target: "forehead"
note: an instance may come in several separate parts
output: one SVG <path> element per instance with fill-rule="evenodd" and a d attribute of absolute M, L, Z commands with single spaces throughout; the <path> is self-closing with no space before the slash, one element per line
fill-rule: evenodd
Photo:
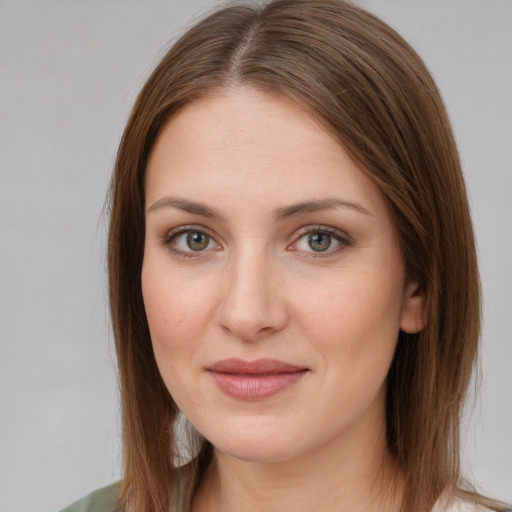
<path fill-rule="evenodd" d="M 385 207 L 382 195 L 376 186 L 349 156 L 333 135 L 300 108 L 284 97 L 272 96 L 247 88 L 233 88 L 189 103 L 175 114 L 164 128 L 151 153 L 146 172 L 146 202 L 156 201 L 163 195 L 201 196 L 201 200 L 218 202 L 234 196 L 253 206 L 265 207 L 267 203 L 288 203 L 292 201 L 304 201 L 339 195 L 346 199 L 365 204 L 370 212 L 377 213 Z"/>

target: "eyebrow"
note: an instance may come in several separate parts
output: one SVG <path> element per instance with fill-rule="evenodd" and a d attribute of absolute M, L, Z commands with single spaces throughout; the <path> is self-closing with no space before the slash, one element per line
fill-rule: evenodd
<path fill-rule="evenodd" d="M 299 215 L 340 208 L 346 208 L 351 209 L 363 214 L 370 215 L 368 210 L 358 203 L 338 198 L 325 198 L 325 199 L 306 201 L 275 209 L 273 213 L 274 217 L 277 222 Z M 225 216 L 217 209 L 203 203 L 192 201 L 179 197 L 168 196 L 160 199 L 148 208 L 148 213 L 154 212 L 163 208 L 175 208 L 193 214 L 199 215 L 208 218 L 214 218 L 225 222 Z"/>
<path fill-rule="evenodd" d="M 369 216 L 370 214 L 368 210 L 358 203 L 338 198 L 326 198 L 326 199 L 307 201 L 280 208 L 276 209 L 274 212 L 275 221 L 281 221 L 294 216 L 303 214 L 307 214 L 320 211 L 337 209 L 338 208 L 348 208 Z"/>
<path fill-rule="evenodd" d="M 198 215 L 209 218 L 216 218 L 220 220 L 224 220 L 224 217 L 219 210 L 202 203 L 188 200 L 178 197 L 168 196 L 160 199 L 148 208 L 148 213 L 164 208 L 174 208 L 182 210 L 189 213 Z"/>

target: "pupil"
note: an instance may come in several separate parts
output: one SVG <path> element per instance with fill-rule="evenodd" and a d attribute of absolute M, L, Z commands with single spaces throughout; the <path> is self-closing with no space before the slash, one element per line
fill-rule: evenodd
<path fill-rule="evenodd" d="M 187 244 L 190 249 L 194 251 L 199 251 L 204 249 L 208 246 L 209 240 L 208 235 L 202 233 L 196 232 L 187 234 Z"/>
<path fill-rule="evenodd" d="M 308 242 L 310 246 L 314 251 L 319 252 L 324 251 L 328 249 L 331 243 L 331 236 L 327 234 L 316 233 L 318 234 L 310 235 Z"/>

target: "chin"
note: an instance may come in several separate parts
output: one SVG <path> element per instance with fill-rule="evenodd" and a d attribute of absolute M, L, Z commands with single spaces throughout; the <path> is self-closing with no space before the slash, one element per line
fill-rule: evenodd
<path fill-rule="evenodd" d="M 213 445 L 217 450 L 233 458 L 244 461 L 262 464 L 269 464 L 286 462 L 296 457 L 296 448 L 288 447 L 281 445 L 277 446 L 273 443 L 269 445 L 267 441 L 255 442 L 246 443 L 242 444 L 227 443 L 221 446 Z"/>
<path fill-rule="evenodd" d="M 203 436 L 219 451 L 234 458 L 245 461 L 259 463 L 278 463 L 290 460 L 300 455 L 301 449 L 301 441 L 304 442 L 303 433 L 300 429 L 296 432 L 281 428 L 277 425 L 271 425 L 271 422 L 258 421 L 252 417 L 252 421 L 235 422 L 230 422 L 231 429 L 227 426 L 216 431 L 212 429 L 203 432 Z"/>

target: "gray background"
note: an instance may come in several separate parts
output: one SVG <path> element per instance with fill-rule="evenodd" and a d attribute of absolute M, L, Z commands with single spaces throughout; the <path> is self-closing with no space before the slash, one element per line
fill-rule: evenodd
<path fill-rule="evenodd" d="M 0 0 L 0 508 L 0 512 L 50 512 L 119 477 L 120 447 L 115 365 L 106 304 L 104 196 L 122 128 L 139 87 L 171 39 L 215 3 L 206 1 L 120 0 Z M 427 61 L 443 93 L 454 125 L 466 174 L 477 233 L 485 302 L 482 365 L 483 384 L 464 434 L 464 451 L 468 475 L 494 496 L 512 501 L 512 347 L 509 324 L 512 314 L 512 150 L 512 0 L 362 0 L 357 3 L 377 13 L 403 34 Z"/>

